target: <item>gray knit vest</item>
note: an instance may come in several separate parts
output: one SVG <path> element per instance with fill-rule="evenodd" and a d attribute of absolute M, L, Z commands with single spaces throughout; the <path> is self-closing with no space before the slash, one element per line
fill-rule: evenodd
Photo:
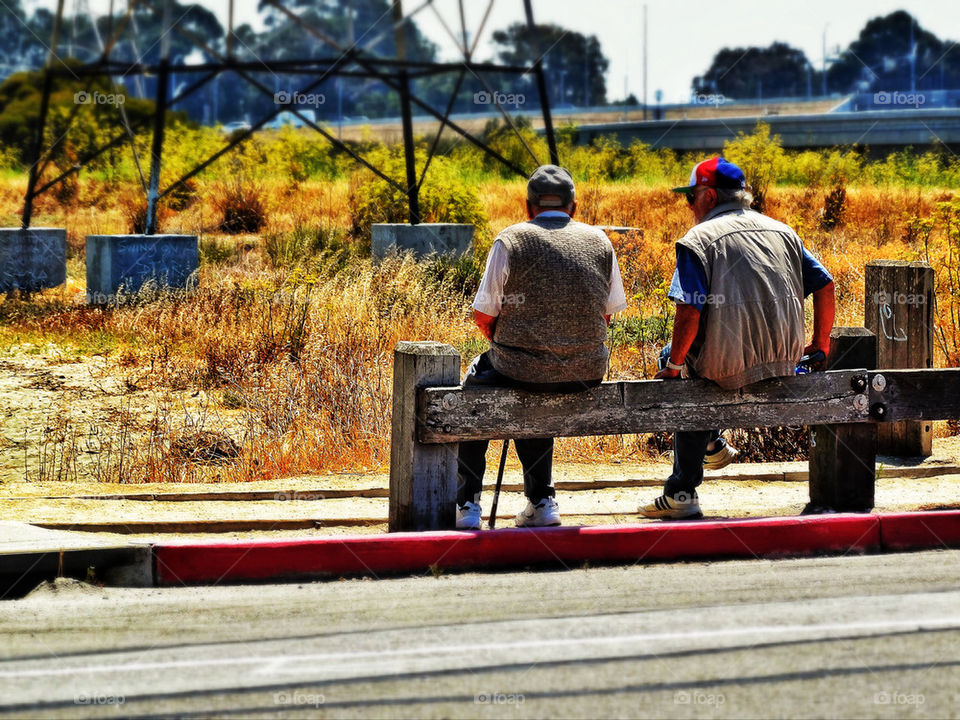
<path fill-rule="evenodd" d="M 599 380 L 605 375 L 609 355 L 605 344 L 607 328 L 604 316 L 609 291 L 614 249 L 602 230 L 569 219 L 556 217 L 536 219 L 508 227 L 498 235 L 508 254 L 509 272 L 505 285 L 502 309 L 497 321 L 490 354 L 494 369 L 521 382 L 544 383 Z"/>

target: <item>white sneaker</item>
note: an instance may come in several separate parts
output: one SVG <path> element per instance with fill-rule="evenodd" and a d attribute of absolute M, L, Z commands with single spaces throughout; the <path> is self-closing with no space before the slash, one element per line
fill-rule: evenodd
<path fill-rule="evenodd" d="M 703 464 L 704 470 L 716 470 L 721 469 L 731 464 L 739 453 L 737 449 L 727 443 L 725 439 L 720 437 L 714 450 L 715 451 L 706 453 L 704 459 Z"/>
<path fill-rule="evenodd" d="M 525 509 L 516 516 L 516 527 L 533 527 L 556 526 L 561 524 L 559 513 L 558 505 L 553 497 L 548 497 L 541 500 L 535 505 L 529 501 Z"/>
<path fill-rule="evenodd" d="M 661 496 L 657 498 L 650 504 L 638 508 L 638 514 L 648 518 L 673 520 L 702 518 L 702 513 L 698 501 L 697 493 L 680 492 L 673 496 Z"/>
<path fill-rule="evenodd" d="M 477 530 L 481 529 L 481 506 L 477 503 L 468 501 L 463 505 L 458 505 L 456 517 L 456 529 Z"/>
<path fill-rule="evenodd" d="M 739 453 L 737 449 L 728 443 L 722 436 L 717 442 L 715 449 L 711 452 L 709 451 L 705 453 L 703 464 L 704 470 L 719 470 L 731 464 Z M 672 465 L 674 457 L 673 450 L 669 454 L 669 459 Z"/>

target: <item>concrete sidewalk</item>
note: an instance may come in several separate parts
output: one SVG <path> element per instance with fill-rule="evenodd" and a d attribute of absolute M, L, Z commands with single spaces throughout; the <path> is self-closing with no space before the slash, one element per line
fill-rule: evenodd
<path fill-rule="evenodd" d="M 24 523 L 0 521 L 0 599 L 18 594 L 31 588 L 40 582 L 60 576 L 87 579 L 89 569 L 93 567 L 94 579 L 113 584 L 143 586 L 152 584 L 152 550 L 148 542 L 127 540 L 121 536 L 105 537 L 79 532 L 69 532 L 45 529 Z"/>

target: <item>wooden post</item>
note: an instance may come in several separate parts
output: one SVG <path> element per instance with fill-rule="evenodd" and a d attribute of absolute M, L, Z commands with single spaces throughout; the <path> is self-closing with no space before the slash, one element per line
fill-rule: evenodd
<path fill-rule="evenodd" d="M 461 360 L 456 348 L 437 342 L 403 342 L 397 343 L 394 353 L 394 371 L 389 506 L 389 531 L 413 531 L 455 528 L 455 520 L 458 444 L 426 445 L 419 443 L 416 434 L 416 412 L 417 388 L 427 386 L 458 386 Z"/>
<path fill-rule="evenodd" d="M 831 511 L 844 512 L 868 512 L 874 505 L 875 472 L 877 427 L 872 422 L 811 426 L 811 445 L 809 457 L 809 481 L 810 501 L 803 512 L 809 514 Z M 831 348 L 826 364 L 826 370 L 853 369 L 874 369 L 876 364 L 876 336 L 865 328 L 841 328 L 831 331 Z M 867 388 L 864 383 L 862 391 L 866 403 Z"/>
<path fill-rule="evenodd" d="M 880 260 L 867 263 L 865 274 L 865 326 L 877 335 L 877 369 L 920 369 L 933 367 L 934 335 L 934 272 L 927 263 Z M 878 453 L 903 457 L 928 456 L 932 454 L 932 423 L 923 421 L 900 421 L 882 425 L 878 429 Z"/>

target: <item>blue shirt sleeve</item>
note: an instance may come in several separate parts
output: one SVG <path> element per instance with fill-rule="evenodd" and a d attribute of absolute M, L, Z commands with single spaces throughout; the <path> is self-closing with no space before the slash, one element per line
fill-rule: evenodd
<path fill-rule="evenodd" d="M 702 265 L 694 253 L 681 245 L 677 245 L 676 251 L 677 259 L 677 265 L 668 294 L 669 298 L 675 302 L 689 305 L 701 312 L 706 301 L 708 293 L 706 274 Z"/>
<path fill-rule="evenodd" d="M 833 281 L 833 278 L 823 265 L 804 247 L 802 261 L 802 278 L 804 298 L 821 289 Z"/>

